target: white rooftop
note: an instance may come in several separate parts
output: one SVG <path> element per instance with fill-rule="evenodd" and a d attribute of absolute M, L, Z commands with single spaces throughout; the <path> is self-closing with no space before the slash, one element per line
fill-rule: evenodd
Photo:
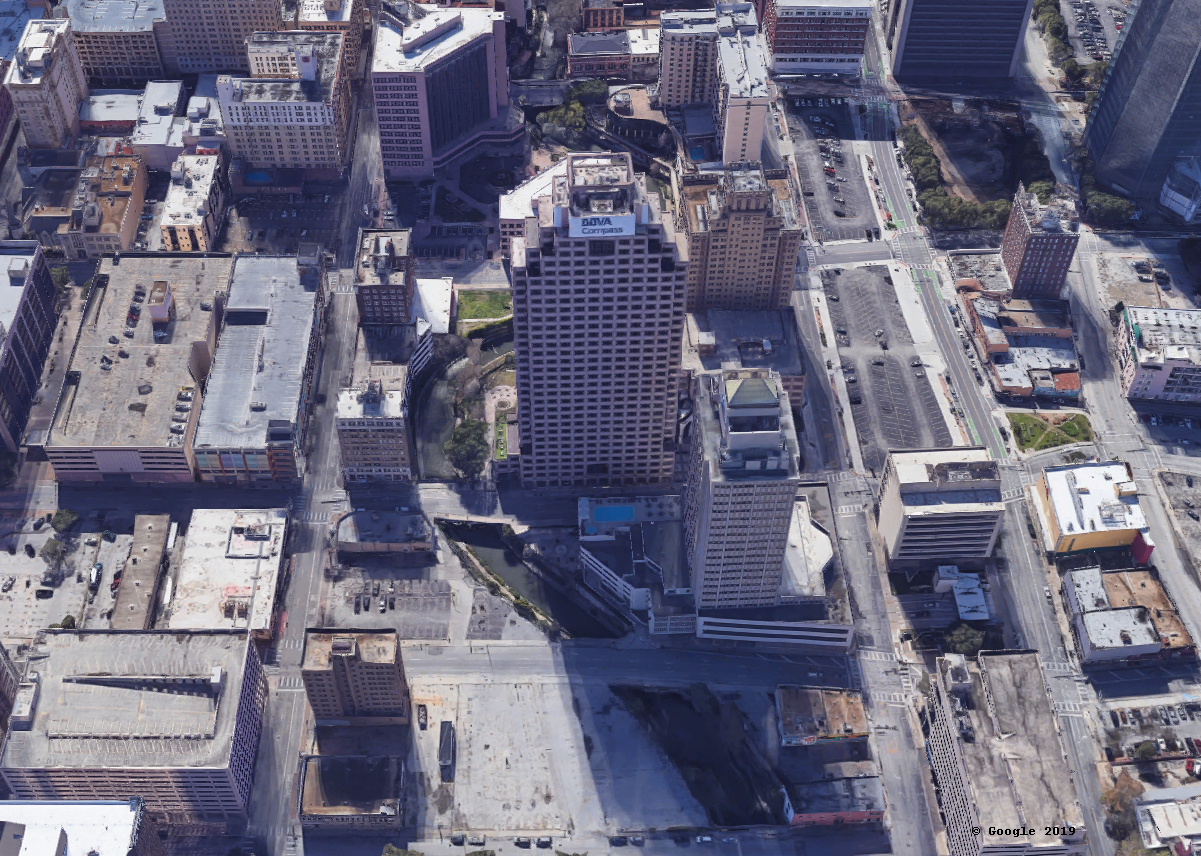
<path fill-rule="evenodd" d="M 469 8 L 441 9 L 437 6 L 413 4 L 428 13 L 406 28 L 388 15 L 381 15 L 376 31 L 371 72 L 378 73 L 411 72 L 420 70 L 448 56 L 477 38 L 493 32 L 493 22 L 504 18 L 504 12 L 495 12 L 488 8 Z"/>
<path fill-rule="evenodd" d="M 377 402 L 364 395 L 366 389 L 361 388 L 342 388 L 339 393 L 336 415 L 338 419 L 400 419 L 405 417 L 405 396 L 403 388 L 383 391 Z"/>
<path fill-rule="evenodd" d="M 533 200 L 550 194 L 555 177 L 567 177 L 567 159 L 564 158 L 521 184 L 508 193 L 501 196 L 499 200 L 499 217 L 502 223 L 508 221 L 523 220 L 534 215 Z"/>
<path fill-rule="evenodd" d="M 215 155 L 181 155 L 172 166 L 172 179 L 169 187 L 161 221 L 164 226 L 201 226 L 209 212 L 208 207 L 209 197 L 217 171 L 219 158 Z"/>
<path fill-rule="evenodd" d="M 760 36 L 735 27 L 729 31 L 723 30 L 717 41 L 719 64 L 723 78 L 732 98 L 767 97 L 767 63 L 765 46 Z"/>
<path fill-rule="evenodd" d="M 1099 567 L 1091 567 L 1072 571 L 1067 574 L 1067 581 L 1076 602 L 1081 612 L 1087 612 L 1110 609 L 1110 604 L 1108 593 L 1105 588 L 1102 573 Z"/>
<path fill-rule="evenodd" d="M 639 28 L 625 30 L 629 38 L 630 52 L 632 57 L 658 56 L 660 52 L 660 39 L 661 31 L 657 28 Z"/>
<path fill-rule="evenodd" d="M 1126 312 L 1130 322 L 1137 329 L 1139 349 L 1138 358 L 1140 363 L 1174 360 L 1201 364 L 1201 310 L 1191 309 L 1167 309 L 1143 307 L 1127 307 Z"/>
<path fill-rule="evenodd" d="M 415 284 L 413 315 L 418 319 L 419 334 L 423 334 L 427 328 L 422 326 L 423 321 L 434 334 L 444 334 L 450 332 L 450 327 L 454 288 L 452 276 L 440 278 L 417 278 Z"/>
<path fill-rule="evenodd" d="M 1179 838 L 1201 838 L 1201 785 L 1187 785 L 1181 787 L 1148 791 L 1136 805 L 1136 814 L 1144 846 L 1151 849 L 1164 848 Z"/>
<path fill-rule="evenodd" d="M 320 22 L 344 22 L 350 20 L 354 5 L 353 0 L 343 0 L 333 9 L 329 8 L 324 0 L 302 0 L 299 4 L 299 17 L 301 21 Z"/>
<path fill-rule="evenodd" d="M 660 23 L 663 30 L 692 34 L 717 34 L 720 25 L 721 29 L 738 28 L 745 28 L 752 32 L 757 31 L 758 25 L 754 5 L 748 2 L 718 3 L 715 9 L 701 10 L 663 11 L 660 17 Z"/>
<path fill-rule="evenodd" d="M 1129 607 L 1129 608 L 1090 612 L 1083 615 L 1081 619 L 1087 634 L 1090 646 L 1097 650 L 1119 649 L 1124 647 L 1161 646 L 1162 642 L 1146 609 L 1142 607 Z"/>
<path fill-rule="evenodd" d="M 262 632 L 270 629 L 276 587 L 283 560 L 283 546 L 286 533 L 287 509 L 280 508 L 260 510 L 217 509 L 194 509 L 186 534 L 183 554 L 173 581 L 168 603 L 169 619 L 159 627 L 192 630 L 239 628 Z"/>
<path fill-rule="evenodd" d="M 132 850 L 141 813 L 128 802 L 110 801 L 0 801 L 0 829 L 10 822 L 24 827 L 17 841 L 17 851 L 7 851 L 15 856 L 122 856 L 127 856 Z M 65 850 L 60 848 L 60 840 L 65 837 Z"/>
<path fill-rule="evenodd" d="M 979 575 L 968 573 L 960 573 L 952 585 L 953 594 L 956 602 L 959 618 L 966 621 L 981 620 L 987 620 L 990 614 Z"/>
<path fill-rule="evenodd" d="M 1044 471 L 1049 499 L 1061 532 L 1065 534 L 1099 531 L 1144 530 L 1148 525 L 1137 495 L 1137 488 L 1132 480 L 1127 464 L 1119 461 L 1088 463 L 1079 465 L 1048 468 Z"/>

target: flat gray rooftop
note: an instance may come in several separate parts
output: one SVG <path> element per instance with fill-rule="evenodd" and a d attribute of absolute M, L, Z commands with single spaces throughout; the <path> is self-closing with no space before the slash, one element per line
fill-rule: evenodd
<path fill-rule="evenodd" d="M 294 256 L 242 256 L 235 264 L 224 321 L 194 441 L 195 448 L 261 449 L 266 446 L 269 423 L 282 419 L 289 427 L 296 422 L 317 303 L 316 276 L 303 272 Z"/>
<path fill-rule="evenodd" d="M 170 432 L 181 386 L 200 387 L 191 370 L 194 344 L 207 341 L 213 312 L 200 307 L 202 303 L 211 307 L 216 292 L 228 289 L 233 260 L 229 257 L 157 254 L 145 257 L 124 256 L 116 267 L 111 258 L 103 258 L 96 274 L 109 276 L 108 288 L 95 295 L 83 320 L 78 345 L 68 370 L 79 373 L 78 385 L 66 385 L 48 441 L 49 446 L 110 446 L 137 447 L 181 445 L 183 436 Z M 171 287 L 175 319 L 161 327 L 168 335 L 157 342 L 145 303 L 132 337 L 125 337 L 126 318 L 138 287 L 149 293 L 155 281 L 166 281 Z M 142 404 L 145 408 L 131 409 L 132 404 Z"/>
<path fill-rule="evenodd" d="M 696 357 L 705 370 L 714 371 L 723 367 L 770 368 L 785 376 L 804 375 L 804 365 L 796 331 L 795 317 L 792 308 L 781 310 L 745 311 L 710 310 L 694 314 L 691 318 L 699 332 L 713 332 L 716 351 L 713 356 Z M 770 349 L 764 349 L 764 341 L 770 342 Z"/>
<path fill-rule="evenodd" d="M 0 241 L 0 321 L 6 336 L 13 328 L 13 323 L 18 312 L 27 281 L 26 270 L 31 272 L 38 245 L 36 241 Z"/>
<path fill-rule="evenodd" d="M 86 632 L 49 632 L 31 653 L 30 671 L 40 674 L 41 688 L 31 731 L 9 731 L 0 760 L 3 768 L 192 767 L 225 766 L 230 752 L 249 641 L 245 634 L 218 633 Z M 220 684 L 215 694 L 210 687 L 215 668 L 220 670 Z"/>
<path fill-rule="evenodd" d="M 165 18 L 163 0 L 67 0 L 66 7 L 72 22 L 72 29 L 77 32 L 96 32 L 129 33 L 153 31 L 153 20 Z"/>

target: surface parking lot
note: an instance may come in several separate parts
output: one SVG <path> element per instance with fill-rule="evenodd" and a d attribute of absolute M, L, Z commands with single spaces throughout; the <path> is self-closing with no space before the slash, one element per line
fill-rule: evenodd
<path fill-rule="evenodd" d="M 830 104 L 844 99 L 823 99 L 795 96 L 788 99 L 788 120 L 805 201 L 816 237 L 822 241 L 866 238 L 864 230 L 877 227 L 874 203 L 859 162 L 848 141 L 854 139 L 850 109 L 846 103 Z M 835 173 L 831 176 L 826 173 L 826 162 Z M 838 162 L 836 149 L 841 149 L 842 163 Z"/>
<path fill-rule="evenodd" d="M 842 372 L 850 395 L 851 407 L 865 465 L 877 470 L 882 469 L 887 451 L 894 449 L 948 447 L 953 444 L 933 391 L 928 370 L 917 355 L 897 300 L 887 267 L 873 266 L 846 270 L 840 274 L 827 270 L 821 273 L 842 365 L 835 368 Z"/>

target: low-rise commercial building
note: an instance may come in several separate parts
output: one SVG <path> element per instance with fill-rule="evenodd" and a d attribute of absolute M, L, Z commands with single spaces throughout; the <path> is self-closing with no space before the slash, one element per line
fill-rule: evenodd
<path fill-rule="evenodd" d="M 771 98 L 767 84 L 768 53 L 762 37 L 746 18 L 723 18 L 716 45 L 717 51 L 716 71 L 718 78 L 713 109 L 713 116 L 722 163 L 728 165 L 760 161 Z"/>
<path fill-rule="evenodd" d="M 286 551 L 288 509 L 197 509 L 192 512 L 178 566 L 171 572 L 171 589 L 157 627 L 179 631 L 233 629 L 248 632 L 257 640 L 267 640 L 274 634 L 279 604 L 278 597 L 285 581 L 288 557 Z"/>
<path fill-rule="evenodd" d="M 348 79 L 341 73 L 343 34 L 291 31 L 287 32 L 255 32 L 247 41 L 246 47 L 253 77 L 218 76 L 217 84 L 218 99 L 232 153 L 262 167 L 286 167 L 340 174 L 349 154 L 350 96 Z"/>
<path fill-rule="evenodd" d="M 163 246 L 174 252 L 208 252 L 214 248 L 218 230 L 223 219 L 226 196 L 224 171 L 225 161 L 220 154 L 182 155 L 171 168 L 171 181 L 159 225 Z"/>
<path fill-rule="evenodd" d="M 57 292 L 41 247 L 37 241 L 0 241 L 0 296 L 0 338 L 0 440 L 8 451 L 15 455 L 21 445 L 35 398 L 41 387 L 42 372 L 51 349 L 59 318 Z"/>
<path fill-rule="evenodd" d="M 398 637 L 394 630 L 340 630 L 336 631 L 308 630 L 305 637 L 305 648 L 301 671 L 307 697 L 317 721 L 328 720 L 357 725 L 402 724 L 408 722 L 409 710 L 408 691 Z"/>
<path fill-rule="evenodd" d="M 825 781 L 790 784 L 784 786 L 783 820 L 791 826 L 804 827 L 819 826 L 873 825 L 883 823 L 886 805 L 883 784 L 878 776 L 859 777 Z"/>
<path fill-rule="evenodd" d="M 71 22 L 80 61 L 86 76 L 92 86 L 140 86 L 152 80 L 165 78 L 165 74 L 158 46 L 157 30 L 165 24 L 163 0 L 67 0 L 66 9 Z"/>
<path fill-rule="evenodd" d="M 778 75 L 826 73 L 853 76 L 858 76 L 870 27 L 873 4 L 870 0 L 767 0 L 764 4 L 763 31 L 770 51 L 773 70 Z"/>
<path fill-rule="evenodd" d="M 964 316 L 980 350 L 987 358 L 986 368 L 996 389 L 1004 395 L 1076 401 L 1081 393 L 1080 365 L 1074 342 L 1070 308 L 1066 301 L 1046 300 L 1003 299 L 979 293 L 963 293 Z"/>
<path fill-rule="evenodd" d="M 1019 184 L 1003 238 L 1001 256 L 1013 286 L 1013 298 L 1059 298 L 1079 240 L 1071 201 L 1053 200 L 1046 205 L 1041 204 L 1035 194 L 1028 193 L 1023 185 Z"/>
<path fill-rule="evenodd" d="M 93 281 L 73 357 L 65 371 L 76 381 L 65 386 L 44 445 L 59 481 L 186 482 L 194 481 L 193 437 L 216 344 L 220 297 L 230 286 L 232 259 L 222 255 L 159 254 L 102 259 Z"/>
<path fill-rule="evenodd" d="M 593 32 L 568 35 L 568 58 L 567 73 L 569 77 L 592 77 L 623 80 L 630 80 L 631 56 L 630 38 L 626 30 L 620 30 L 613 32 Z"/>
<path fill-rule="evenodd" d="M 124 136 L 132 133 L 136 127 L 143 94 L 137 90 L 92 90 L 79 107 L 80 132 L 84 134 L 94 134 L 100 136 Z"/>
<path fill-rule="evenodd" d="M 1153 571 L 1146 569 L 1103 571 L 1097 566 L 1069 571 L 1064 576 L 1064 596 L 1083 663 L 1118 660 L 1124 661 L 1175 656 L 1195 656 L 1195 646 L 1174 603 Z"/>
<path fill-rule="evenodd" d="M 383 379 L 369 379 L 360 386 L 342 389 L 338 396 L 336 422 L 345 482 L 383 481 L 387 482 L 412 481 L 412 470 L 409 452 L 406 392 L 408 385 L 402 378 L 395 388 L 385 389 Z"/>
<path fill-rule="evenodd" d="M 415 285 L 414 260 L 411 229 L 381 230 L 360 230 L 359 251 L 355 273 L 355 293 L 360 325 L 388 325 L 409 324 L 413 319 L 411 314 Z"/>
<path fill-rule="evenodd" d="M 347 512 L 333 522 L 331 529 L 338 552 L 347 556 L 370 555 L 408 560 L 409 564 L 423 563 L 432 558 L 436 547 L 436 532 L 421 513 L 402 510 L 393 512 L 363 510 Z"/>
<path fill-rule="evenodd" d="M 994 853 L 1049 854 L 1075 856 L 1086 853 L 1084 817 L 1077 794 L 1037 651 L 1002 651 L 981 654 L 973 661 L 954 653 L 938 658 L 936 672 L 932 674 L 925 712 L 928 723 L 927 754 L 935 773 L 939 803 L 944 819 L 950 856 L 980 856 Z"/>
<path fill-rule="evenodd" d="M 133 796 L 123 800 L 25 800 L 0 802 L 0 846 L 7 856 L 49 856 L 82 852 L 97 856 L 166 856 L 167 851 L 158 834 L 158 826 L 146 812 L 144 798 Z"/>
<path fill-rule="evenodd" d="M 0 748 L 0 775 L 13 795 L 20 800 L 74 799 L 127 800 L 131 793 L 141 793 L 148 817 L 174 834 L 208 836 L 244 832 L 267 690 L 266 678 L 255 646 L 244 632 L 172 632 L 54 631 L 40 638 L 35 687 L 40 688 Z"/>
<path fill-rule="evenodd" d="M 302 265 L 296 256 L 241 256 L 234 265 L 223 322 L 193 444 L 199 478 L 221 484 L 277 482 L 296 483 L 303 479 L 303 448 L 311 407 L 311 395 L 322 329 L 322 273 L 319 268 Z"/>
<path fill-rule="evenodd" d="M 171 527 L 170 515 L 140 515 L 135 515 L 133 538 L 129 555 L 120 571 L 120 579 L 115 594 L 110 620 L 110 628 L 116 630 L 149 630 L 153 627 L 162 574 L 168 561 L 167 545 Z"/>
<path fill-rule="evenodd" d="M 146 85 L 140 104 L 137 126 L 129 137 L 128 143 L 134 154 L 139 154 L 150 169 L 167 171 L 184 151 L 183 133 L 187 123 L 178 115 L 185 106 L 183 81 L 177 80 L 165 81 L 152 81 Z"/>
<path fill-rule="evenodd" d="M 1201 310 L 1127 306 L 1122 313 L 1121 340 L 1118 352 L 1122 383 L 1128 399 L 1139 400 L 1201 404 Z"/>
<path fill-rule="evenodd" d="M 969 447 L 891 452 L 885 466 L 877 511 L 877 526 L 884 542 L 891 566 L 901 566 L 916 563 L 928 566 L 942 563 L 946 560 L 983 560 L 991 556 L 1004 515 L 999 467 L 989 456 L 987 448 Z"/>
<path fill-rule="evenodd" d="M 525 139 L 524 116 L 509 104 L 505 40 L 505 13 L 486 8 L 433 6 L 413 3 L 408 6 L 412 16 L 406 21 L 387 13 L 381 15 L 375 34 L 371 78 L 384 171 L 388 179 L 433 177 L 434 171 L 478 150 L 508 151 Z"/>
<path fill-rule="evenodd" d="M 1201 784 L 1191 784 L 1172 788 L 1157 788 L 1148 790 L 1135 801 L 1134 809 L 1142 844 L 1149 851 L 1159 850 L 1172 854 L 1182 853 L 1191 856 L 1201 838 Z"/>
<path fill-rule="evenodd" d="M 76 45 L 70 19 L 59 18 L 47 20 L 30 20 L 26 25 L 15 55 L 7 69 L 3 83 L 11 97 L 28 146 L 34 147 L 61 148 L 70 144 L 79 134 L 79 106 L 88 93 L 87 82 Z"/>
<path fill-rule="evenodd" d="M 62 188 L 56 201 L 44 197 L 26 213 L 27 230 L 39 237 L 48 249 L 61 249 L 71 260 L 92 259 L 128 250 L 136 234 L 147 188 L 147 168 L 138 155 L 90 156 L 73 188 Z"/>
<path fill-rule="evenodd" d="M 868 724 L 861 694 L 851 691 L 784 685 L 776 689 L 775 697 L 778 727 L 782 747 L 808 746 L 824 743 L 866 740 L 869 735 Z"/>
<path fill-rule="evenodd" d="M 1146 517 L 1139 503 L 1138 490 L 1129 464 L 1119 461 L 1098 461 L 1087 463 L 1046 468 L 1036 484 L 1030 488 L 1042 527 L 1044 546 L 1047 552 L 1058 556 L 1100 550 L 1128 550 L 1136 563 L 1147 564 L 1155 545 L 1150 534 Z"/>

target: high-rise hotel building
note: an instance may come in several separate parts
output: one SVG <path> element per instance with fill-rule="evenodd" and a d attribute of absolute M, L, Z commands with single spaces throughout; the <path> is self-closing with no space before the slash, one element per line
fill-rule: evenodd
<path fill-rule="evenodd" d="M 644 176 L 635 175 L 629 153 L 569 154 L 567 168 L 534 203 L 522 236 L 511 238 L 511 253 L 522 482 L 528 487 L 654 485 L 672 481 L 687 273 L 672 224 L 661 218 L 658 195 L 647 191 Z"/>

